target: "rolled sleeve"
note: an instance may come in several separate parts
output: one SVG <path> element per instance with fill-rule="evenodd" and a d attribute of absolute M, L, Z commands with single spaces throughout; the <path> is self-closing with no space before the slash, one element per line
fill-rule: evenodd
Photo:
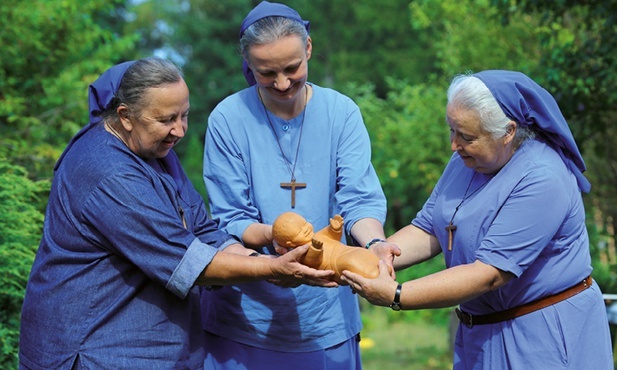
<path fill-rule="evenodd" d="M 194 285 L 196 280 L 212 260 L 217 252 L 217 249 L 211 247 L 195 238 L 187 250 L 182 259 L 172 274 L 166 286 L 166 288 L 176 295 L 181 298 L 185 298 L 190 290 Z M 230 240 L 229 244 L 233 243 Z"/>

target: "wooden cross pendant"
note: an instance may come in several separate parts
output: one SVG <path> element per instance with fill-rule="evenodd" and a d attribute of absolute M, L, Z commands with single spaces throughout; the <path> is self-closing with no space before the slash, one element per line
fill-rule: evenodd
<path fill-rule="evenodd" d="M 295 209 L 295 194 L 296 188 L 304 188 L 308 185 L 305 183 L 299 183 L 294 179 L 292 179 L 291 182 L 287 182 L 287 183 L 283 182 L 279 184 L 282 188 L 286 188 L 291 189 L 291 207 Z"/>
<path fill-rule="evenodd" d="M 448 250 L 450 251 L 452 250 L 453 236 L 453 232 L 458 228 L 450 222 L 448 226 L 445 227 L 445 230 L 448 231 Z"/>

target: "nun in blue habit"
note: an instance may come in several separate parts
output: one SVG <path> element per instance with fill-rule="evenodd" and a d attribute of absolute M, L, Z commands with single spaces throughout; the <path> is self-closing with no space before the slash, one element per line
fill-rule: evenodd
<path fill-rule="evenodd" d="M 257 260 L 230 235 L 219 230 L 208 216 L 203 199 L 188 179 L 173 148 L 186 132 L 189 106 L 189 92 L 179 69 L 169 61 L 157 58 L 147 58 L 114 65 L 89 86 L 90 121 L 70 142 L 57 163 L 45 217 L 43 235 L 29 278 L 22 310 L 20 336 L 19 369 L 203 369 L 205 351 L 200 321 L 198 284 L 228 284 L 284 276 L 273 271 L 320 276 L 324 273 L 309 269 L 290 258 L 291 264 L 283 263 L 283 258 Z M 233 247 L 235 254 L 218 250 Z"/>
<path fill-rule="evenodd" d="M 613 369 L 611 342 L 605 306 L 599 287 L 593 280 L 582 193 L 590 191 L 590 184 L 584 176 L 585 164 L 566 122 L 554 98 L 544 89 L 524 74 L 511 71 L 489 70 L 474 74 L 456 76 L 448 90 L 447 118 L 453 154 L 430 197 L 410 224 L 389 237 L 387 241 L 398 244 L 403 253 L 394 260 L 395 269 L 400 270 L 442 254 L 448 269 L 401 284 L 391 279 L 384 268 L 379 278 L 370 281 L 348 271 L 344 276 L 354 289 L 373 304 L 388 306 L 394 301 L 404 310 L 448 307 L 458 305 L 456 312 L 460 322 L 456 336 L 453 369 Z"/>
<path fill-rule="evenodd" d="M 371 161 L 370 139 L 358 107 L 350 98 L 332 89 L 321 87 L 308 81 L 308 65 L 314 43 L 308 33 L 310 25 L 296 11 L 285 5 L 263 1 L 248 13 L 241 26 L 240 46 L 243 56 L 243 72 L 250 86 L 227 97 L 214 109 L 209 118 L 205 143 L 204 178 L 213 219 L 225 230 L 261 254 L 270 256 L 286 252 L 272 241 L 272 223 L 281 213 L 293 211 L 301 215 L 318 230 L 328 225 L 331 217 L 339 213 L 344 219 L 345 234 L 350 235 L 360 247 L 382 243 L 385 238 L 383 227 L 386 214 L 386 199 Z M 348 286 L 326 289 L 309 286 L 278 286 L 266 281 L 225 287 L 202 293 L 204 333 L 206 337 L 206 369 L 263 370 L 362 369 L 358 339 L 362 325 L 357 297 Z"/>

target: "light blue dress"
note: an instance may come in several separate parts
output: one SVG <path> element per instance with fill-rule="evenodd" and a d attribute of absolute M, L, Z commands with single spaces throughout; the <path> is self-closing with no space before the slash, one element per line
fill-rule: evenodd
<path fill-rule="evenodd" d="M 591 274 L 592 270 L 582 197 L 575 177 L 567 168 L 558 153 L 541 140 L 527 140 L 515 153 L 509 162 L 495 175 L 489 176 L 476 173 L 464 165 L 458 154 L 454 154 L 429 199 L 412 223 L 438 238 L 447 267 L 471 263 L 478 260 L 515 275 L 513 279 L 503 287 L 462 304 L 460 309 L 475 315 L 497 312 L 560 292 L 578 283 Z M 455 346 L 454 369 L 613 369 L 611 344 L 605 306 L 598 285 L 594 282 L 591 288 L 571 298 L 546 308 L 509 321 L 470 327 L 459 323 Z M 452 251 L 448 250 L 448 233 L 446 229 L 470 182 L 467 199 L 463 202 L 452 222 L 456 227 Z"/>
<path fill-rule="evenodd" d="M 369 217 L 384 222 L 386 214 L 386 200 L 371 162 L 370 141 L 358 107 L 347 97 L 333 90 L 312 85 L 313 95 L 307 104 L 295 172 L 296 180 L 308 185 L 296 191 L 295 208 L 291 208 L 291 190 L 281 188 L 280 183 L 290 181 L 291 175 L 276 140 L 277 135 L 285 155 L 293 168 L 304 114 L 287 121 L 268 113 L 277 133 L 274 134 L 254 86 L 230 96 L 219 104 L 209 118 L 205 146 L 204 175 L 213 219 L 227 232 L 240 238 L 248 226 L 256 222 L 271 224 L 283 212 L 293 211 L 302 215 L 318 230 L 326 226 L 333 215 L 343 215 L 347 234 L 356 221 Z M 203 291 L 202 298 L 204 329 L 213 334 L 254 347 L 283 352 L 309 352 L 331 347 L 355 337 L 362 329 L 357 299 L 349 287 L 329 288 L 302 286 L 295 288 L 281 288 L 266 281 L 225 287 L 219 290 Z M 273 246 L 265 246 L 260 252 L 274 254 Z"/>

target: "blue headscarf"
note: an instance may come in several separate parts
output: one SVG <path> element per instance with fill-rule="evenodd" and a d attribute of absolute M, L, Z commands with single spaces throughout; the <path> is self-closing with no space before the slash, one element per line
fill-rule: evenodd
<path fill-rule="evenodd" d="M 89 124 L 85 126 L 73 137 L 56 163 L 53 171 L 57 170 L 62 160 L 75 142 L 89 130 L 95 126 L 102 119 L 99 115 L 108 108 L 119 87 L 123 77 L 129 67 L 133 65 L 136 61 L 128 61 L 114 66 L 105 71 L 98 79 L 89 86 Z"/>
<path fill-rule="evenodd" d="M 240 30 L 240 39 L 248 27 L 263 18 L 274 16 L 286 17 L 301 22 L 304 26 L 308 33 L 309 32 L 310 26 L 310 22 L 302 19 L 297 11 L 285 5 L 277 3 L 271 3 L 267 1 L 263 1 L 254 8 L 254 9 L 250 11 L 243 21 Z M 250 86 L 257 84 L 255 78 L 246 61 L 243 58 L 243 72 L 246 79 Z"/>
<path fill-rule="evenodd" d="M 472 75 L 482 81 L 488 88 L 507 116 L 522 125 L 535 126 L 540 129 L 552 146 L 559 154 L 564 162 L 577 179 L 579 190 L 588 193 L 591 188 L 589 181 L 584 177 L 583 173 L 586 169 L 585 163 L 577 146 L 571 131 L 557 103 L 551 94 L 527 76 L 519 72 L 500 70 L 488 70 Z"/>

